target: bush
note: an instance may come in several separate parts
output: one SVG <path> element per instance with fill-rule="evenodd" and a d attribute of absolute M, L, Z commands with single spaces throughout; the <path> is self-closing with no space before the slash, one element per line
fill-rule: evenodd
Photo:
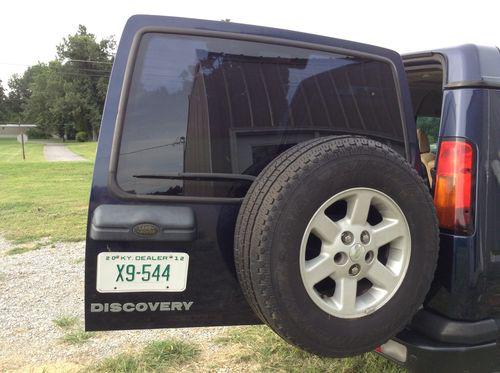
<path fill-rule="evenodd" d="M 86 132 L 80 131 L 81 132 L 77 132 L 75 137 L 76 141 L 80 142 L 84 142 L 88 140 Z"/>
<path fill-rule="evenodd" d="M 51 135 L 42 130 L 38 128 L 29 128 L 26 132 L 28 138 L 33 139 L 46 139 L 51 138 Z"/>

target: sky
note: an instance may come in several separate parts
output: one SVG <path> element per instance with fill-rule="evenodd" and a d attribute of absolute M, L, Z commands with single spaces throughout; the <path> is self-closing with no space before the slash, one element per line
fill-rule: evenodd
<path fill-rule="evenodd" d="M 134 14 L 154 14 L 215 20 L 228 19 L 234 22 L 281 28 L 346 39 L 386 47 L 401 53 L 418 51 L 469 43 L 496 46 L 500 45 L 500 30 L 498 18 L 500 2 L 483 0 L 468 1 L 454 0 L 420 0 L 412 2 L 375 0 L 369 1 L 304 0 L 298 1 L 249 0 L 245 1 L 230 0 L 204 1 L 116 0 L 53 1 L 3 0 L 0 9 L 0 80 L 5 84 L 13 73 L 22 73 L 29 65 L 54 59 L 57 46 L 67 34 L 75 33 L 79 24 L 83 24 L 99 38 L 114 35 L 117 42 L 128 17 Z"/>

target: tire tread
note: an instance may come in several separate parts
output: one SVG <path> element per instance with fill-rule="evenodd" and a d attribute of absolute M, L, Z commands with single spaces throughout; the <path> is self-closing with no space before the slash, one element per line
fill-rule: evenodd
<path fill-rule="evenodd" d="M 427 208 L 434 211 L 434 205 L 425 182 L 411 166 L 394 150 L 388 146 L 368 138 L 353 136 L 332 136 L 314 139 L 297 145 L 282 153 L 263 170 L 249 190 L 241 206 L 236 225 L 234 246 L 236 271 L 245 297 L 258 317 L 286 340 L 304 349 L 327 356 L 345 356 L 345 351 L 333 351 L 328 347 L 317 346 L 313 349 L 302 342 L 301 337 L 291 332 L 281 314 L 278 297 L 271 290 L 271 272 L 269 261 L 268 241 L 272 240 L 273 221 L 279 218 L 282 204 L 288 202 L 282 200 L 286 190 L 293 187 L 291 180 L 298 178 L 300 174 L 312 169 L 325 157 L 343 157 L 363 153 L 388 159 L 400 168 L 402 172 L 409 173 L 411 182 L 417 186 L 425 197 L 421 202 Z M 429 285 L 414 298 L 414 302 L 405 306 L 402 312 L 408 316 L 402 320 L 395 318 L 389 329 L 398 331 L 404 328 L 421 305 L 432 281 L 437 261 L 437 251 L 433 245 L 429 245 L 428 251 L 430 268 L 422 269 L 421 282 Z M 360 353 L 377 346 L 361 346 L 358 350 L 350 350 L 350 355 Z M 435 228 L 434 237 L 429 237 L 430 242 L 439 242 L 439 231 Z M 355 345 L 358 341 L 352 340 L 345 343 Z M 438 226 L 435 212 L 433 226 Z"/>

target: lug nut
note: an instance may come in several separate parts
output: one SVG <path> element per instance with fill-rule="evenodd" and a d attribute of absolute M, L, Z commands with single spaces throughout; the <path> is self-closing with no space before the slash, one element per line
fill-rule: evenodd
<path fill-rule="evenodd" d="M 370 240 L 370 236 L 369 232 L 365 230 L 365 231 L 362 232 L 360 238 L 362 243 L 364 244 L 368 244 Z"/>
<path fill-rule="evenodd" d="M 346 245 L 349 245 L 353 243 L 354 239 L 354 235 L 349 231 L 346 231 L 342 233 L 341 238 L 342 242 Z"/>
<path fill-rule="evenodd" d="M 355 275 L 359 274 L 360 270 L 360 266 L 358 264 L 354 264 L 356 265 L 351 266 L 349 270 L 349 274 L 353 276 L 357 276 Z"/>
<path fill-rule="evenodd" d="M 368 251 L 365 255 L 365 262 L 368 263 L 372 262 L 374 258 L 374 252 L 370 250 L 371 251 Z"/>

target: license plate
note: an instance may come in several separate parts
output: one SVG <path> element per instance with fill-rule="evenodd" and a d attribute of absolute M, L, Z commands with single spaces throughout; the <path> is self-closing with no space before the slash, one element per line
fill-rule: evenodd
<path fill-rule="evenodd" d="M 138 292 L 181 292 L 185 290 L 186 286 L 188 269 L 189 257 L 188 253 L 170 252 L 104 252 L 97 255 L 97 282 L 96 287 L 98 292 L 105 293 Z"/>

